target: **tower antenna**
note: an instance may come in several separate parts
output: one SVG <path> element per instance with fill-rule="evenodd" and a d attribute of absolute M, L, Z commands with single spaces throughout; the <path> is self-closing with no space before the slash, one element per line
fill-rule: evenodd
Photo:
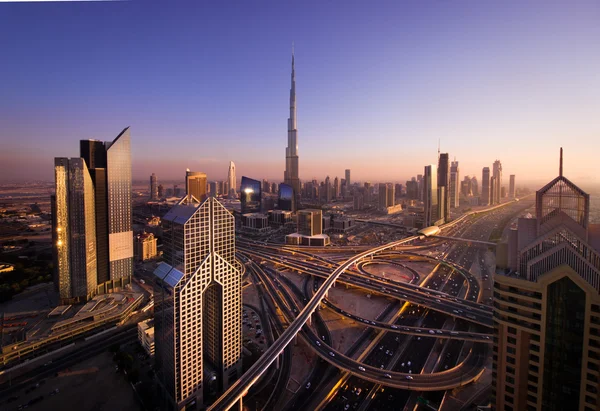
<path fill-rule="evenodd" d="M 560 150 L 560 154 L 559 169 L 559 176 L 563 176 L 563 149 L 561 146 Z"/>

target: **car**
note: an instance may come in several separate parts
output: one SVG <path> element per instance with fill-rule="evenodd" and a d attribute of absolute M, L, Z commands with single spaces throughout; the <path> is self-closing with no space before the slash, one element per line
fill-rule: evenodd
<path fill-rule="evenodd" d="M 318 340 L 315 341 L 315 342 L 317 346 L 321 346 L 321 342 Z"/>
<path fill-rule="evenodd" d="M 390 379 L 392 378 L 390 374 L 386 373 L 385 375 L 384 373 L 384 377 Z"/>
<path fill-rule="evenodd" d="M 406 375 L 405 378 L 407 380 L 413 380 L 414 378 L 410 375 Z"/>
<path fill-rule="evenodd" d="M 366 371 L 364 367 L 360 366 L 357 368 L 361 371 L 365 372 Z"/>
<path fill-rule="evenodd" d="M 329 354 L 331 357 L 335 357 L 335 354 L 334 353 L 330 351 Z"/>
<path fill-rule="evenodd" d="M 305 385 L 307 386 L 305 387 L 307 390 L 310 389 L 311 385 L 311 382 L 309 382 Z"/>
<path fill-rule="evenodd" d="M 444 333 L 440 330 L 436 330 L 436 333 L 438 334 L 442 334 Z"/>
<path fill-rule="evenodd" d="M 391 328 L 395 329 L 399 328 L 395 325 L 391 325 Z"/>
<path fill-rule="evenodd" d="M 428 331 L 429 333 L 430 334 L 434 335 L 435 333 L 435 331 L 434 330 L 430 330 Z"/>
<path fill-rule="evenodd" d="M 351 404 L 347 403 L 344 408 L 345 411 L 347 411 L 349 409 L 350 405 Z"/>

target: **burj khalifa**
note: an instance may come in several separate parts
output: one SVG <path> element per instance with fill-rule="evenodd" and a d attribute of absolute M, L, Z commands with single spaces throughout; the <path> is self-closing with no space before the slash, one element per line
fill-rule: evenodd
<path fill-rule="evenodd" d="M 298 147 L 296 113 L 295 73 L 294 58 L 294 54 L 292 50 L 292 69 L 291 78 L 290 101 L 290 116 L 288 119 L 288 145 L 286 149 L 286 168 L 284 174 L 284 183 L 292 187 L 294 196 L 293 211 L 296 211 L 300 202 L 300 189 L 299 170 Z"/>

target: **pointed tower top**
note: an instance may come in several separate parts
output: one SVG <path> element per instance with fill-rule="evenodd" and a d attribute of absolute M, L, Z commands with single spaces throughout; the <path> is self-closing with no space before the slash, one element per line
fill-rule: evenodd
<path fill-rule="evenodd" d="M 559 169 L 559 176 L 563 177 L 563 149 L 561 146 L 560 150 L 560 154 Z"/>

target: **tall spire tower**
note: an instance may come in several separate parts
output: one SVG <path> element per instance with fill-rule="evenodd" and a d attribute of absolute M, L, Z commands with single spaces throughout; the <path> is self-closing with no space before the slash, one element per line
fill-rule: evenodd
<path fill-rule="evenodd" d="M 290 116 L 288 119 L 288 145 L 286 149 L 286 168 L 284 174 L 284 182 L 293 188 L 295 200 L 293 206 L 293 211 L 296 211 L 300 201 L 300 190 L 299 169 L 298 148 L 296 114 L 296 100 L 295 77 L 294 49 L 292 45 L 292 67 L 291 78 L 290 101 Z"/>

